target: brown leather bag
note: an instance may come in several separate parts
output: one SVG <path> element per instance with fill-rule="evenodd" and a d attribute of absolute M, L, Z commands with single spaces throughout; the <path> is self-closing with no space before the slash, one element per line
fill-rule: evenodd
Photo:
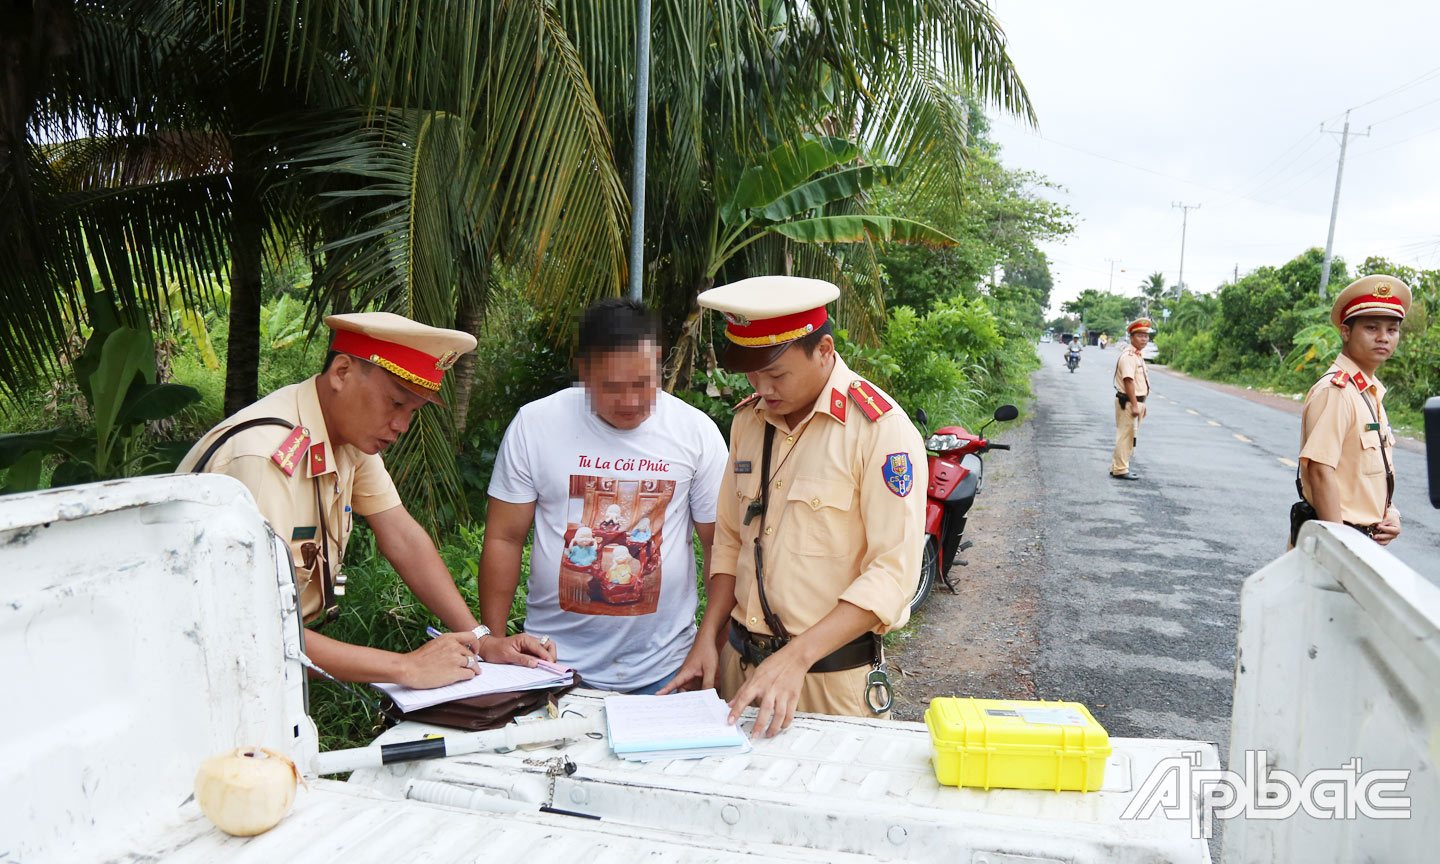
<path fill-rule="evenodd" d="M 499 728 L 507 724 L 516 717 L 545 708 L 548 704 L 557 703 L 559 698 L 581 684 L 576 674 L 573 683 L 557 688 L 496 693 L 447 702 L 403 714 L 403 719 L 470 731 L 481 731 Z"/>

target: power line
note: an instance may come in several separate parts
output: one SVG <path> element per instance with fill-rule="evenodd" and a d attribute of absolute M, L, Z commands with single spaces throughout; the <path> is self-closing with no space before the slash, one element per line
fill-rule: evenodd
<path fill-rule="evenodd" d="M 1307 174 L 1317 166 L 1328 161 L 1328 154 L 1323 154 L 1297 171 L 1289 173 L 1282 172 L 1278 173 L 1246 193 L 1245 197 L 1251 197 L 1272 183 L 1281 182 L 1288 184 L 1297 178 Z M 1282 187 L 1288 190 L 1290 186 L 1286 185 Z M 1310 152 L 1308 148 L 1302 152 Z M 1320 140 L 1317 135 L 1316 142 Z"/>
<path fill-rule="evenodd" d="M 1082 154 L 1149 174 L 1200 188 L 1233 198 L 1245 199 L 1264 206 L 1280 209 L 1309 216 L 1313 214 L 1298 209 L 1252 197 L 1247 194 L 1221 188 L 1187 178 L 1177 176 L 1095 152 L 1088 149 L 1050 138 L 1036 131 L 1013 124 L 1009 124 L 1012 130 L 1065 149 L 1073 150 Z"/>
<path fill-rule="evenodd" d="M 1440 101 L 1440 96 L 1414 107 L 1377 121 L 1372 122 L 1369 126 L 1379 125 L 1409 114 L 1434 104 Z"/>
<path fill-rule="evenodd" d="M 1440 77 L 1440 67 L 1435 67 L 1407 82 L 1368 100 L 1352 107 L 1347 110 L 1355 110 L 1376 103 L 1420 84 L 1432 78 Z"/>
<path fill-rule="evenodd" d="M 1356 154 L 1356 158 L 1372 155 L 1375 153 L 1406 143 L 1413 140 L 1440 132 L 1440 127 L 1436 127 L 1424 132 L 1418 133 L 1396 141 Z"/>

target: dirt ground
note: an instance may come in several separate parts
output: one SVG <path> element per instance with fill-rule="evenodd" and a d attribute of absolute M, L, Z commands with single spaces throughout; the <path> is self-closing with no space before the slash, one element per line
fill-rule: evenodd
<path fill-rule="evenodd" d="M 1044 561 L 1040 554 L 1038 466 L 1028 424 L 995 427 L 989 432 L 997 442 L 1012 444 L 1014 450 L 986 454 L 984 484 L 969 518 L 965 536 L 975 544 L 957 557 L 971 563 L 953 567 L 950 576 L 959 593 L 954 595 L 942 583 L 886 653 L 895 690 L 894 717 L 903 720 L 921 720 L 930 699 L 938 696 L 1037 699 L 1032 677 L 1037 635 L 1035 583 L 1028 575 Z"/>

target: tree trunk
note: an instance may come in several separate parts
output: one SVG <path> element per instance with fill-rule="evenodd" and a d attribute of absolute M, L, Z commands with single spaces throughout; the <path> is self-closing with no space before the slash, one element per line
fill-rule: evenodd
<path fill-rule="evenodd" d="M 691 307 L 663 372 L 663 389 L 668 393 L 673 393 L 678 388 L 684 389 L 689 386 L 693 362 L 693 357 L 699 345 L 699 332 L 704 320 L 704 310 L 698 305 L 698 295 L 714 286 L 714 279 L 710 277 L 702 277 L 697 282 L 691 301 Z"/>
<path fill-rule="evenodd" d="M 452 407 L 454 416 L 457 454 L 464 446 L 464 435 L 468 422 L 468 408 L 473 388 L 477 362 L 477 352 L 470 352 L 459 357 L 451 373 L 454 377 L 454 403 Z M 479 338 L 483 325 L 484 301 L 489 279 L 478 279 L 478 285 L 468 290 L 462 285 L 457 302 L 455 328 Z"/>
<path fill-rule="evenodd" d="M 262 247 L 263 213 L 259 198 L 259 174 L 244 147 L 235 146 L 232 171 L 232 216 L 229 333 L 224 414 L 230 416 L 258 399 L 259 324 L 262 292 Z"/>

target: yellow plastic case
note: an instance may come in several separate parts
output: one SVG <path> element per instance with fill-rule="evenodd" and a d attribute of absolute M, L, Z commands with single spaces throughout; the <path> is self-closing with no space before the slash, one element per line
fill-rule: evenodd
<path fill-rule="evenodd" d="M 968 787 L 1092 791 L 1102 786 L 1106 761 L 1112 750 L 1106 730 L 1096 721 L 1084 705 L 1076 702 L 1026 701 L 942 697 L 933 699 L 923 717 L 932 737 L 934 767 L 940 784 Z"/>

